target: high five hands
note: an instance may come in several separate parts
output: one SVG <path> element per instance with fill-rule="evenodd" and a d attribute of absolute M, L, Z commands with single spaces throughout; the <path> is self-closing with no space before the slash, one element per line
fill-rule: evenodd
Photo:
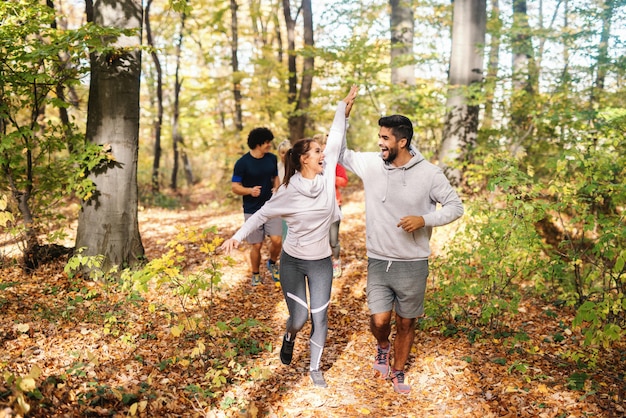
<path fill-rule="evenodd" d="M 358 92 L 359 87 L 357 85 L 353 85 L 350 90 L 348 94 L 343 100 L 347 105 L 345 111 L 345 117 L 348 118 L 350 114 L 353 105 Z"/>

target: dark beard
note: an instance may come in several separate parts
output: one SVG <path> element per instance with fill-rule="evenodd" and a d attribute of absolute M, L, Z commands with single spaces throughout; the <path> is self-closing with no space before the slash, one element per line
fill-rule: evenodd
<path fill-rule="evenodd" d="M 396 149 L 394 149 L 388 148 L 388 154 L 387 158 L 383 158 L 383 160 L 387 163 L 391 164 L 397 158 L 398 154 Z"/>

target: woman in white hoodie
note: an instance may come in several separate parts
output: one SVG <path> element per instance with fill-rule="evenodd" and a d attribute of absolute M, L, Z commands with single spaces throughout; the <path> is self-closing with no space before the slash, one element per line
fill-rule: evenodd
<path fill-rule="evenodd" d="M 298 140 L 286 154 L 286 173 L 281 185 L 269 201 L 243 224 L 233 237 L 221 245 L 227 254 L 260 225 L 272 218 L 281 217 L 287 222 L 288 232 L 283 244 L 280 265 L 281 286 L 289 312 L 280 357 L 282 364 L 291 364 L 296 335 L 305 324 L 309 316 L 309 305 L 307 301 L 307 284 L 310 298 L 310 315 L 312 323 L 310 341 L 310 377 L 315 386 L 328 387 L 319 366 L 328 330 L 327 312 L 330 301 L 333 274 L 329 238 L 329 226 L 342 217 L 335 196 L 335 170 L 347 126 L 346 122 L 359 89 L 354 85 L 347 96 L 338 105 L 325 149 L 311 138 Z"/>

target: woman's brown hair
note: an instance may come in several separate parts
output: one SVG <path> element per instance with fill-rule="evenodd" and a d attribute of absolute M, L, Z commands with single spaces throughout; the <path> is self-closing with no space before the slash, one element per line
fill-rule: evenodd
<path fill-rule="evenodd" d="M 288 150 L 285 156 L 285 175 L 283 181 L 284 186 L 288 186 L 290 178 L 294 175 L 296 171 L 301 171 L 302 165 L 301 156 L 306 155 L 311 148 L 311 143 L 316 142 L 311 138 L 303 138 L 294 143 L 292 148 Z"/>

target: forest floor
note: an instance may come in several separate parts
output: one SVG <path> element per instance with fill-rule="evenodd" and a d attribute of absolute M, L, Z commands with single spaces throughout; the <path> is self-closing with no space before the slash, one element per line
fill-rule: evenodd
<path fill-rule="evenodd" d="M 623 343 L 609 349 L 598 349 L 598 367 L 581 371 L 565 354 L 580 350 L 580 335 L 569 327 L 572 313 L 525 294 L 518 315 L 507 318 L 512 334 L 484 334 L 475 339 L 462 332 L 446 333 L 440 329 L 418 330 L 406 375 L 413 389 L 409 395 L 395 394 L 390 383 L 375 376 L 371 367 L 376 344 L 369 331 L 365 292 L 366 274 L 363 191 L 353 186 L 344 193 L 343 220 L 340 233 L 344 271 L 334 282 L 329 318 L 330 329 L 322 362 L 328 389 L 313 388 L 308 378 L 308 325 L 297 338 L 292 365 L 283 366 L 278 357 L 287 312 L 280 288 L 267 276 L 259 287 L 250 286 L 246 245 L 232 255 L 235 264 L 223 267 L 220 288 L 210 294 L 211 310 L 197 310 L 189 303 L 183 312 L 205 315 L 206 328 L 177 330 L 176 325 L 182 311 L 180 298 L 167 288 L 153 288 L 146 294 L 129 293 L 114 285 L 70 278 L 63 271 L 63 261 L 48 264 L 29 275 L 7 261 L 0 271 L 0 373 L 0 417 L 26 416 L 57 417 L 94 416 L 195 417 L 613 417 L 625 416 L 625 390 L 626 348 Z M 222 204 L 200 186 L 192 190 L 184 208 L 171 209 L 145 208 L 140 211 L 140 231 L 148 260 L 162 256 L 181 227 L 218 227 L 220 236 L 229 237 L 241 223 L 243 217 L 237 204 Z M 456 226 L 437 229 L 433 238 L 434 256 L 439 256 Z M 186 249 L 188 268 L 203 267 L 206 262 L 203 252 Z M 432 272 L 426 299 L 437 285 L 436 272 Z M 74 223 L 68 229 L 71 242 Z M 258 323 L 245 322 L 253 317 Z"/>

